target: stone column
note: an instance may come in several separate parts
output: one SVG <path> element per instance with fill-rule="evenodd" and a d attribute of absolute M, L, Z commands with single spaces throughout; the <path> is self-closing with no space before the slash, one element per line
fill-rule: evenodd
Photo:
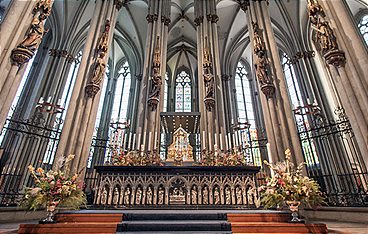
<path fill-rule="evenodd" d="M 322 56 L 329 67 L 332 75 L 334 78 L 333 82 L 337 89 L 338 95 L 339 95 L 343 106 L 348 116 L 362 155 L 364 161 L 368 161 L 368 125 L 358 101 L 359 99 L 356 95 L 358 91 L 354 89 L 354 85 L 352 80 L 349 80 L 346 69 L 346 60 L 347 60 L 345 52 L 340 49 L 339 44 L 334 31 L 330 26 L 329 22 L 326 19 L 326 15 L 324 10 L 317 0 L 308 0 L 308 12 L 310 21 L 315 32 L 315 42 Z"/>
<path fill-rule="evenodd" d="M 76 155 L 71 164 L 70 174 L 79 173 L 80 178 L 83 178 L 85 171 L 94 129 L 97 112 L 101 93 L 100 90 L 103 85 L 105 74 L 105 69 L 108 59 L 109 49 L 114 31 L 118 12 L 122 5 L 122 1 L 106 0 L 97 0 L 86 42 L 84 48 L 83 55 L 71 98 L 55 158 L 54 168 L 58 168 L 58 162 L 61 157 L 71 154 Z"/>
<path fill-rule="evenodd" d="M 264 28 L 266 31 L 266 44 L 268 44 L 275 77 L 277 81 L 276 83 L 277 85 L 277 110 L 280 120 L 282 136 L 285 148 L 289 148 L 293 153 L 293 158 L 294 162 L 298 164 L 304 162 L 304 160 L 296 126 L 289 98 L 287 86 L 278 51 L 269 13 L 268 4 L 266 1 L 259 1 L 256 5 L 258 4 L 263 16 Z"/>
<path fill-rule="evenodd" d="M 357 74 L 361 79 L 355 81 L 362 83 L 362 87 L 365 92 L 368 88 L 368 78 L 367 74 L 368 60 L 368 55 L 366 47 L 362 39 L 359 31 L 347 4 L 344 0 L 338 1 L 323 1 L 323 6 L 328 10 L 327 14 L 330 18 L 334 20 L 334 24 L 332 26 L 337 25 L 334 29 L 340 36 L 342 41 L 341 45 L 345 52 L 351 62 L 347 61 L 347 65 L 349 65 L 352 69 L 356 69 Z"/>
<path fill-rule="evenodd" d="M 170 22 L 170 12 L 169 8 L 170 2 L 169 0 L 157 1 L 159 0 L 149 1 L 149 13 L 147 16 L 148 26 L 146 46 L 146 54 L 144 64 L 143 78 L 140 95 L 140 102 L 138 106 L 138 118 L 139 116 L 137 131 L 137 135 L 140 136 L 137 140 L 138 143 L 136 149 L 142 146 L 142 150 L 148 151 L 159 150 L 160 132 L 160 114 L 163 108 L 164 82 L 166 70 L 166 57 L 168 34 L 168 26 Z"/>
<path fill-rule="evenodd" d="M 9 10 L 9 12 L 2 25 L 2 36 L 0 48 L 0 73 L 0 128 L 2 128 L 5 122 L 9 110 L 24 73 L 27 63 L 35 54 L 46 32 L 44 26 L 47 17 L 51 14 L 52 0 L 39 0 L 35 3 L 30 1 L 15 1 Z M 25 14 L 19 20 L 19 13 Z M 31 21 L 31 25 L 27 23 Z"/>

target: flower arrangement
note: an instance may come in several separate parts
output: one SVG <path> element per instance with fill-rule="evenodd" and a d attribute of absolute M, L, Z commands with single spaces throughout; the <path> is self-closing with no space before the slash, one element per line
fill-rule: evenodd
<path fill-rule="evenodd" d="M 157 151 L 158 150 L 153 150 L 153 152 L 147 154 L 142 151 L 131 151 L 126 154 L 122 151 L 118 154 L 113 154 L 113 158 L 112 165 L 119 166 L 162 166 L 164 165 Z"/>
<path fill-rule="evenodd" d="M 310 178 L 302 175 L 302 169 L 305 163 L 301 163 L 295 170 L 294 164 L 290 161 L 291 153 L 288 148 L 285 152 L 286 160 L 282 162 L 279 162 L 274 165 L 264 161 L 265 164 L 273 171 L 273 175 L 270 177 L 266 177 L 265 184 L 260 187 L 259 189 L 261 197 L 261 203 L 265 208 L 281 206 L 288 202 L 295 202 L 309 206 L 315 206 L 325 204 L 324 197 L 317 182 Z"/>
<path fill-rule="evenodd" d="M 78 209 L 82 205 L 86 203 L 86 198 L 84 193 L 82 190 L 83 184 L 77 182 L 78 173 L 69 177 L 66 167 L 69 162 L 74 158 L 74 155 L 69 155 L 68 157 L 59 159 L 58 165 L 60 165 L 59 170 L 50 170 L 46 172 L 41 168 L 36 169 L 30 164 L 28 168 L 35 183 L 34 188 L 26 188 L 21 204 L 21 206 L 31 210 L 35 210 L 41 207 L 54 207 L 53 209 L 59 205 L 74 209 Z"/>
<path fill-rule="evenodd" d="M 202 152 L 202 159 L 199 163 L 199 165 L 204 166 L 242 166 L 247 165 L 246 160 L 245 162 L 244 156 L 240 149 L 239 150 L 235 148 L 232 152 L 225 152 L 218 150 L 215 144 L 215 150 L 213 151 L 207 151 L 205 148 Z"/>

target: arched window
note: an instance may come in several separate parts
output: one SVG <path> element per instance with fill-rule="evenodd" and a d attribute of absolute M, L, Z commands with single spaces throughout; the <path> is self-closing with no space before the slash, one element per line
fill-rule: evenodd
<path fill-rule="evenodd" d="M 246 123 L 250 124 L 249 129 L 244 129 L 239 131 L 239 140 L 242 146 L 245 150 L 245 158 L 248 164 L 261 165 L 261 156 L 259 148 L 257 124 L 256 124 L 253 99 L 255 97 L 255 93 L 252 87 L 253 82 L 245 64 L 241 62 L 239 62 L 236 69 L 235 79 L 235 83 L 236 95 L 238 123 Z"/>
<path fill-rule="evenodd" d="M 175 111 L 178 112 L 191 112 L 191 80 L 189 75 L 186 71 L 182 71 L 177 75 L 176 80 L 176 106 Z"/>
<path fill-rule="evenodd" d="M 117 120 L 121 120 L 126 119 L 128 106 L 129 97 L 131 82 L 131 76 L 128 62 L 125 62 L 123 66 L 119 69 L 118 74 L 118 76 L 116 84 L 116 89 L 114 97 L 114 101 L 112 110 L 111 119 L 112 121 Z"/>
<path fill-rule="evenodd" d="M 368 15 L 364 15 L 360 21 L 358 25 L 358 27 L 362 36 L 363 36 L 365 42 L 368 47 Z"/>
<path fill-rule="evenodd" d="M 0 0 L 0 24 L 2 23 L 4 19 L 10 3 L 12 1 L 10 0 Z"/>
<path fill-rule="evenodd" d="M 290 62 L 290 58 L 286 53 L 282 52 L 282 64 L 285 77 L 287 83 L 289 96 L 292 104 L 292 110 L 297 107 L 304 106 L 304 103 L 301 95 L 300 86 L 294 70 L 293 66 Z M 304 154 L 305 160 L 308 166 L 319 164 L 319 160 L 317 155 L 316 148 L 313 141 L 308 138 L 310 140 L 304 140 L 300 143 L 302 143 L 302 147 Z M 307 117 L 299 114 L 295 114 L 296 122 L 298 129 L 303 129 L 307 131 L 309 128 L 309 121 Z M 308 98 L 307 101 L 308 102 Z"/>
<path fill-rule="evenodd" d="M 282 63 L 283 69 L 288 87 L 289 95 L 291 102 L 294 107 L 299 106 L 304 103 L 302 103 L 302 101 L 299 83 L 295 76 L 295 72 L 293 67 L 291 63 L 290 64 L 290 59 L 288 55 L 286 53 L 282 52 Z"/>

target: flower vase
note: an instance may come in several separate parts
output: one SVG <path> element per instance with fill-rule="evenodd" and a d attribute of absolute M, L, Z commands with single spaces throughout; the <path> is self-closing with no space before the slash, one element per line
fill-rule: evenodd
<path fill-rule="evenodd" d="M 287 206 L 288 204 L 289 209 L 291 212 L 292 218 L 290 222 L 296 223 L 298 222 L 302 222 L 304 221 L 298 218 L 298 214 L 300 202 L 298 201 L 286 201 Z"/>
<path fill-rule="evenodd" d="M 56 223 L 56 221 L 54 219 L 56 207 L 56 205 L 47 205 L 46 209 L 47 213 L 47 217 L 44 219 L 38 222 L 41 224 L 54 223 Z"/>

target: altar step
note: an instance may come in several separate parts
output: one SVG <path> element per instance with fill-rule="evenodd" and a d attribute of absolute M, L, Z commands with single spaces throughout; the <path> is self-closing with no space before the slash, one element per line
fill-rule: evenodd
<path fill-rule="evenodd" d="M 281 233 L 285 234 L 302 233 L 328 233 L 327 227 L 325 224 L 317 223 L 288 223 L 292 216 L 288 213 L 260 214 L 255 213 L 253 214 L 228 214 L 228 219 L 231 224 L 233 234 L 258 233 L 258 234 L 265 233 Z"/>
<path fill-rule="evenodd" d="M 227 220 L 226 213 L 208 213 L 210 212 L 202 213 L 197 211 L 178 213 L 170 213 L 170 210 L 165 212 L 149 213 L 129 213 L 124 215 L 122 224 L 118 224 L 118 233 L 123 234 L 129 234 L 138 233 L 142 234 L 147 233 L 163 233 L 161 234 L 170 233 L 181 233 L 201 233 L 226 234 L 231 233 L 231 225 Z"/>

